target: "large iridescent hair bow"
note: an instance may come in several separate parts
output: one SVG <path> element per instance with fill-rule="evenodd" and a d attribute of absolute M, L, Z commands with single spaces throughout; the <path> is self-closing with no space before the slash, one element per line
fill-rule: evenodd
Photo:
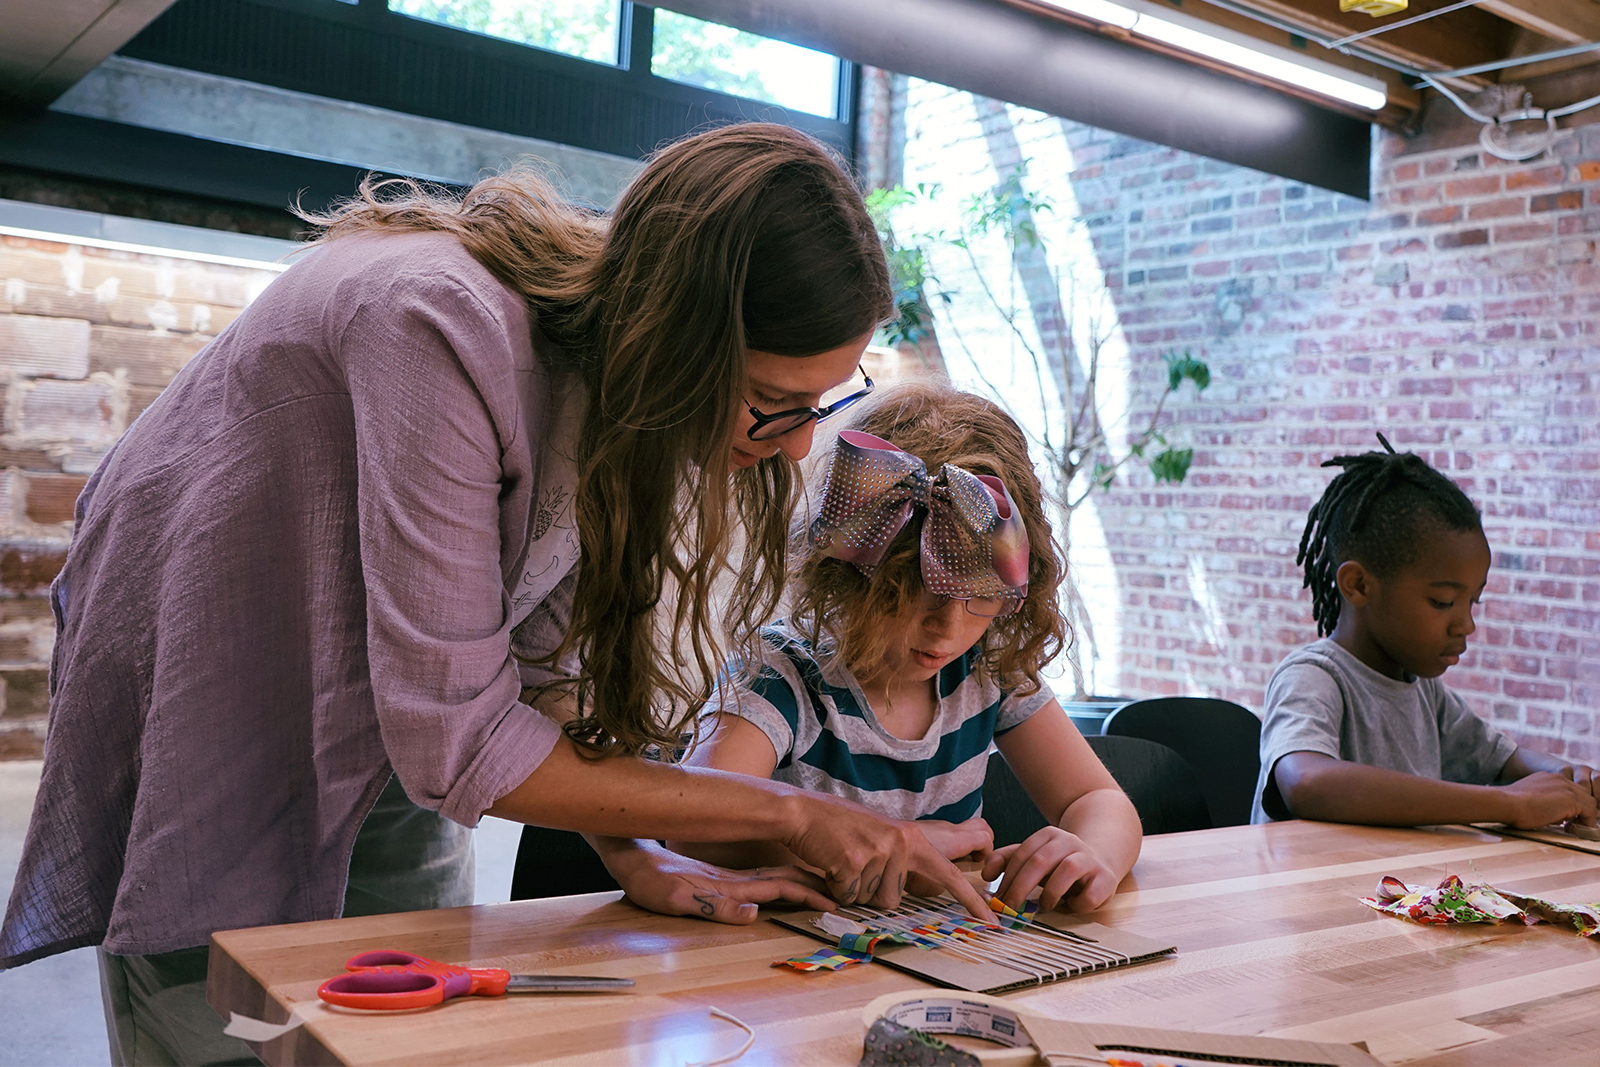
<path fill-rule="evenodd" d="M 881 562 L 889 546 L 919 507 L 926 511 L 919 544 L 923 587 L 934 594 L 956 598 L 1026 597 L 1028 586 L 1029 543 L 1023 523 L 1001 480 L 947 464 L 932 477 L 922 460 L 869 433 L 843 430 L 839 436 L 821 496 L 820 513 L 810 527 L 811 543 L 825 555 L 847 561 L 869 576 Z"/>

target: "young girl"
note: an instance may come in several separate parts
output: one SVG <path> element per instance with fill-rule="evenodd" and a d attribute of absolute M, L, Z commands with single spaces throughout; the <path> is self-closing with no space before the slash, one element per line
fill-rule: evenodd
<path fill-rule="evenodd" d="M 949 857 L 984 856 L 983 878 L 1005 875 L 998 895 L 1015 908 L 1039 888 L 1042 907 L 1092 911 L 1108 899 L 1138 856 L 1142 834 L 1135 809 L 1074 727 L 1038 673 L 1061 647 L 1066 627 L 1056 604 L 1062 573 L 1024 436 L 994 403 L 937 382 L 906 382 L 853 408 L 834 450 L 818 511 L 791 570 L 794 613 L 765 630 L 766 660 L 752 670 L 733 666 L 707 708 L 708 727 L 689 762 L 769 778 L 844 797 L 917 826 Z M 983 783 L 992 740 L 1051 825 L 1022 842 L 991 852 L 992 835 L 980 816 Z M 754 843 L 672 846 L 720 863 L 791 862 L 780 848 Z"/>
<path fill-rule="evenodd" d="M 1340 822 L 1399 825 L 1492 821 L 1532 828 L 1569 819 L 1593 826 L 1600 780 L 1592 769 L 1518 746 L 1475 715 L 1462 699 L 1437 679 L 1463 656 L 1475 627 L 1472 613 L 1486 582 L 1492 556 L 1476 508 L 1455 484 L 1413 453 L 1395 453 L 1380 436 L 1386 451 L 1336 457 L 1323 465 L 1343 468 L 1310 512 L 1297 561 L 1302 563 L 1321 640 L 1290 653 L 1269 681 L 1261 743 L 1261 769 L 1253 822 L 1297 817 Z"/>

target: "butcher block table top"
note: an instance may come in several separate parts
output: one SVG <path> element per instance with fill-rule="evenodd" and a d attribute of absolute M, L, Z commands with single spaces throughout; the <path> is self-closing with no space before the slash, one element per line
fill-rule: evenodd
<path fill-rule="evenodd" d="M 1385 875 L 1434 885 L 1448 873 L 1560 902 L 1600 902 L 1600 855 L 1468 828 L 1386 829 L 1293 821 L 1264 826 L 1241 826 L 1146 838 L 1139 863 L 1095 921 L 1178 945 L 1177 956 L 1006 996 L 1034 1013 L 1071 1020 L 1363 1044 L 1389 1064 L 1600 1064 L 1600 942 L 1551 925 L 1421 926 L 1380 914 L 1357 902 Z M 708 1013 L 714 1005 L 755 1028 L 755 1043 L 739 1064 L 855 1064 L 861 1056 L 862 1008 L 881 994 L 933 988 L 918 979 L 875 963 L 834 972 L 801 973 L 772 962 L 814 951 L 821 943 L 764 920 L 743 928 L 646 913 L 612 893 L 236 930 L 213 936 L 208 1000 L 216 1010 L 281 1023 L 297 1008 L 307 1024 L 257 1048 L 267 1064 L 684 1064 L 718 1058 L 739 1048 L 744 1032 Z M 469 997 L 410 1012 L 359 1012 L 322 1006 L 315 989 L 360 951 L 397 948 L 438 960 L 530 972 L 627 976 L 638 983 L 630 993 Z"/>

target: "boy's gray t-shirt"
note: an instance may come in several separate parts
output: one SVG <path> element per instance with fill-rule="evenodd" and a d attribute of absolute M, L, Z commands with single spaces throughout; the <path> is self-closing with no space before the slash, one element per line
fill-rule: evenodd
<path fill-rule="evenodd" d="M 1253 824 L 1292 817 L 1271 775 L 1277 761 L 1289 753 L 1303 751 L 1435 779 L 1472 784 L 1492 783 L 1518 746 L 1474 714 L 1461 698 L 1436 678 L 1398 681 L 1371 669 L 1331 638 L 1323 638 L 1290 654 L 1275 671 L 1269 683 L 1260 745 L 1261 765 L 1252 817 Z"/>

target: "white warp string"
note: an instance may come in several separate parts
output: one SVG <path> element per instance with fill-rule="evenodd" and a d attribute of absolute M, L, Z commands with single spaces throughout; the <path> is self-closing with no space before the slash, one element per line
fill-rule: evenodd
<path fill-rule="evenodd" d="M 709 1060 L 688 1063 L 684 1067 L 711 1067 L 732 1062 L 743 1056 L 753 1045 L 755 1038 L 755 1032 L 749 1025 L 731 1014 L 711 1005 L 709 1012 L 711 1017 L 721 1019 L 743 1030 L 747 1036 L 743 1044 L 733 1053 Z"/>

